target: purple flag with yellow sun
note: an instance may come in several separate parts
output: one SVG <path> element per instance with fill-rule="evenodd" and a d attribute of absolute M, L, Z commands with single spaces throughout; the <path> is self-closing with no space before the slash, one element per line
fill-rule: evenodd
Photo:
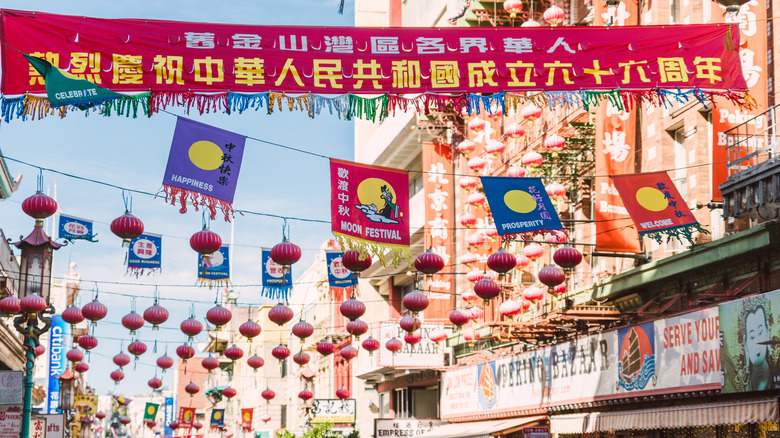
<path fill-rule="evenodd" d="M 187 212 L 187 203 L 192 204 L 197 212 L 200 205 L 205 205 L 210 211 L 211 220 L 215 218 L 217 206 L 222 210 L 225 220 L 229 222 L 233 213 L 232 203 L 239 175 L 246 137 L 241 135 L 178 116 L 162 187 L 168 201 L 175 205 L 178 201 L 181 213 Z"/>
<path fill-rule="evenodd" d="M 709 234 L 698 222 L 666 172 L 659 171 L 647 173 L 611 175 L 615 186 L 630 216 L 635 224 L 640 235 L 654 238 L 658 243 L 662 243 L 662 237 L 667 235 L 667 241 L 673 237 L 680 239 L 684 238 L 693 244 L 692 233 L 696 231 Z"/>
<path fill-rule="evenodd" d="M 550 199 L 540 178 L 524 177 L 494 177 L 482 176 L 480 178 L 499 236 L 523 233 L 540 233 L 563 228 L 556 210 Z"/>

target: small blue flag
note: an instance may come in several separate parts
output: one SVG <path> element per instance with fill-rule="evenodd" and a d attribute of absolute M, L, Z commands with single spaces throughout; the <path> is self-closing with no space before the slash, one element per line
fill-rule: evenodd
<path fill-rule="evenodd" d="M 70 241 L 79 240 L 86 240 L 92 242 L 97 242 L 93 233 L 93 223 L 92 221 L 63 214 L 60 214 L 58 232 L 59 238 L 65 239 Z"/>
<path fill-rule="evenodd" d="M 128 252 L 128 270 L 133 274 L 138 275 L 155 270 L 161 269 L 161 244 L 162 236 L 158 234 L 145 233 L 131 240 Z"/>
<path fill-rule="evenodd" d="M 227 286 L 230 280 L 229 246 L 225 245 L 218 250 L 211 254 L 205 266 L 203 264 L 203 258 L 198 253 L 198 279 L 199 283 L 207 283 L 210 285 Z"/>
<path fill-rule="evenodd" d="M 345 268 L 342 262 L 343 252 L 336 250 L 328 250 L 326 253 L 326 261 L 328 268 L 328 277 L 329 287 L 336 288 L 347 288 L 357 284 L 357 278 L 354 273 Z"/>
<path fill-rule="evenodd" d="M 292 279 L 291 270 L 280 265 L 273 261 L 270 256 L 271 248 L 262 248 L 262 281 L 263 289 L 260 295 L 268 298 L 286 302 L 292 287 Z"/>
<path fill-rule="evenodd" d="M 499 235 L 516 234 L 525 232 L 559 230 L 563 228 L 557 212 L 548 195 L 540 178 L 530 177 L 484 177 L 480 177 L 487 200 Z"/>
<path fill-rule="evenodd" d="M 225 409 L 212 409 L 210 421 L 210 427 L 215 428 L 220 428 L 224 427 L 224 415 Z"/>

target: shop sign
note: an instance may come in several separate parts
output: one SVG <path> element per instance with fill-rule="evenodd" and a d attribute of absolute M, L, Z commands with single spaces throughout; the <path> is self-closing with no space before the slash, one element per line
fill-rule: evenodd
<path fill-rule="evenodd" d="M 657 388 L 673 388 L 697 385 L 705 385 L 709 384 L 719 386 L 721 381 L 721 366 L 719 332 L 719 314 L 717 306 L 670 318 L 655 321 L 656 353 L 656 367 L 663 372 L 657 372 Z"/>
<path fill-rule="evenodd" d="M 550 434 L 549 431 L 549 427 L 527 427 L 522 429 L 523 438 L 549 438 Z"/>
<path fill-rule="evenodd" d="M 33 417 L 33 421 L 37 418 L 41 418 L 45 420 L 45 438 L 64 438 L 64 414 L 47 414 L 45 415 L 37 415 Z"/>
<path fill-rule="evenodd" d="M 47 423 L 45 418 L 41 417 L 32 417 L 30 420 L 29 438 L 47 438 Z"/>
<path fill-rule="evenodd" d="M 0 371 L 0 405 L 17 405 L 22 404 L 23 396 L 23 371 Z"/>
<path fill-rule="evenodd" d="M 374 437 L 379 438 L 387 437 L 389 438 L 400 437 L 418 437 L 430 431 L 435 427 L 440 425 L 444 422 L 438 419 L 398 418 L 400 419 L 377 419 L 375 425 L 376 432 Z"/>
<path fill-rule="evenodd" d="M 780 290 L 732 301 L 719 305 L 720 325 L 720 336 L 722 340 L 720 359 L 723 371 L 723 393 L 761 391 L 780 388 L 780 324 L 774 318 L 780 310 Z"/>
<path fill-rule="evenodd" d="M 315 399 L 312 405 L 310 423 L 314 423 L 351 424 L 356 422 L 356 399 Z"/>
<path fill-rule="evenodd" d="M 654 389 L 657 385 L 658 379 L 656 372 L 656 359 L 655 332 L 653 323 L 647 323 L 618 330 L 618 342 L 619 360 L 617 366 L 618 385 L 616 387 L 617 392 L 629 392 Z"/>
<path fill-rule="evenodd" d="M 19 438 L 21 433 L 22 425 L 22 406 L 0 406 L 0 438 Z"/>
<path fill-rule="evenodd" d="M 422 337 L 421 341 L 415 345 L 404 343 L 402 350 L 394 354 L 385 348 L 387 341 L 393 338 L 402 340 L 406 333 L 399 326 L 397 322 L 393 323 L 389 322 L 387 323 L 382 323 L 380 327 L 380 337 L 381 347 L 379 351 L 379 366 L 384 367 L 439 367 L 444 365 L 444 353 L 443 349 L 439 347 L 438 343 L 431 340 L 429 335 L 431 331 L 444 328 L 441 324 L 421 324 L 420 330 Z"/>

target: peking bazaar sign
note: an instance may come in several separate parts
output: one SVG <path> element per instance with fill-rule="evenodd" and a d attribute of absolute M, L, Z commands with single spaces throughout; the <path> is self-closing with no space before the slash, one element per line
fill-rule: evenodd
<path fill-rule="evenodd" d="M 721 378 L 718 307 L 711 307 L 682 315 L 602 333 L 488 362 L 445 372 L 442 377 L 441 416 L 443 420 L 464 419 L 474 417 L 501 417 L 512 411 L 632 396 L 721 388 Z"/>
<path fill-rule="evenodd" d="M 740 91 L 747 88 L 740 70 L 740 53 L 726 48 L 739 46 L 739 32 L 729 32 L 726 24 L 625 27 L 559 27 L 552 32 L 547 28 L 379 28 L 289 27 L 179 22 L 155 20 L 94 18 L 2 9 L 2 94 L 46 93 L 43 79 L 22 54 L 37 56 L 72 75 L 116 92 L 233 92 L 250 93 L 273 92 L 338 94 L 350 93 L 377 94 L 528 91 L 535 90 L 615 90 L 696 89 L 719 91 Z"/>

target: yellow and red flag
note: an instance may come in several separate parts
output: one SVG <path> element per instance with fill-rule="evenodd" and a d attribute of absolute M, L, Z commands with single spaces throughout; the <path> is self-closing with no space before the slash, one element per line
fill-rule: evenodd
<path fill-rule="evenodd" d="M 667 236 L 667 241 L 673 237 L 687 240 L 693 245 L 692 233 L 696 231 L 708 233 L 697 221 L 667 173 L 663 171 L 635 174 L 611 175 L 615 186 L 640 235 L 651 237 L 661 244 L 663 235 Z"/>
<path fill-rule="evenodd" d="M 253 408 L 241 408 L 241 426 L 246 430 L 251 430 L 253 422 Z"/>

